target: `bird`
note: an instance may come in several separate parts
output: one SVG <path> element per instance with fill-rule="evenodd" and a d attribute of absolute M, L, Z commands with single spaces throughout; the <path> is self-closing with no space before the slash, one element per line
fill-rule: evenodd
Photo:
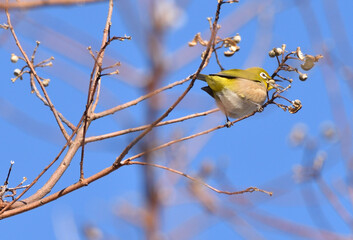
<path fill-rule="evenodd" d="M 204 74 L 198 74 L 196 78 L 205 82 L 209 85 L 201 88 L 212 97 L 214 98 L 219 108 L 226 116 L 227 124 L 230 125 L 229 117 L 232 118 L 237 119 L 262 109 L 262 107 L 267 97 L 267 92 L 273 88 L 269 82 L 272 78 L 270 76 L 263 68 L 257 67 L 252 67 L 244 70 L 242 69 L 236 69 L 224 70 L 218 73 L 206 75 Z"/>

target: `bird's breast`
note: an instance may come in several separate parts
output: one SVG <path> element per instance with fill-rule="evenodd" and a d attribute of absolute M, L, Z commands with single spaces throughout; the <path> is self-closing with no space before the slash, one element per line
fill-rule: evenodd
<path fill-rule="evenodd" d="M 250 114 L 256 110 L 259 109 L 266 99 L 267 95 L 267 91 L 265 86 L 258 82 L 252 81 L 245 79 L 237 79 L 234 84 L 230 85 L 215 93 L 215 98 L 218 105 L 223 112 L 228 116 L 234 118 L 238 118 Z"/>

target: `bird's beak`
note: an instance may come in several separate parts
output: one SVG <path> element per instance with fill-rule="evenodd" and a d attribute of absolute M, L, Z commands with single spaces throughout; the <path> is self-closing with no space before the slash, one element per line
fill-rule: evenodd
<path fill-rule="evenodd" d="M 270 78 L 266 81 L 267 87 L 267 89 L 268 91 L 274 88 L 270 83 L 271 79 L 272 80 L 274 79 Z"/>

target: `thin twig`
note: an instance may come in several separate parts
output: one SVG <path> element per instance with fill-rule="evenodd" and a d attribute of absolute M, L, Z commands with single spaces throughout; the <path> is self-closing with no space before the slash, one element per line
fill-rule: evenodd
<path fill-rule="evenodd" d="M 130 161 L 141 157 L 147 154 L 161 149 L 177 143 L 194 138 L 200 136 L 204 135 L 219 129 L 226 127 L 228 125 L 224 124 L 226 125 L 220 125 L 204 131 L 178 139 L 170 141 L 166 143 L 160 145 L 156 147 L 140 153 L 126 159 L 121 162 L 121 164 L 125 164 Z"/>
<path fill-rule="evenodd" d="M 105 176 L 118 169 L 120 167 L 111 166 L 107 168 L 106 168 L 90 177 L 86 178 L 71 185 L 57 192 L 38 200 L 27 203 L 27 204 L 17 208 L 8 210 L 9 211 L 3 212 L 8 209 L 10 205 L 8 205 L 3 209 L 1 210 L 0 215 L 0 220 L 5 218 L 19 214 L 23 212 L 25 212 L 38 207 L 55 200 L 73 191 L 81 188 L 82 187 L 86 186 L 90 183 L 95 181 Z M 23 192 L 14 200 L 10 204 L 23 195 Z M 27 188 L 24 191 L 25 191 L 29 188 Z"/>
<path fill-rule="evenodd" d="M 191 176 L 187 174 L 171 168 L 156 164 L 143 162 L 135 161 L 128 161 L 120 164 L 125 165 L 141 165 L 150 166 L 166 170 L 183 176 L 208 188 L 218 193 L 230 195 L 234 195 L 257 191 L 265 193 L 271 196 L 272 196 L 273 193 L 260 189 L 256 187 L 250 187 L 244 190 L 231 192 L 227 191 L 223 191 L 216 188 L 208 184 L 197 178 Z"/>
<path fill-rule="evenodd" d="M 31 63 L 34 64 L 34 61 L 35 55 L 37 51 L 40 44 L 40 42 L 38 41 L 36 41 L 36 45 L 31 56 Z"/>
<path fill-rule="evenodd" d="M 151 124 L 128 129 L 126 129 L 102 135 L 89 137 L 85 139 L 85 143 L 88 143 L 102 140 L 119 136 L 130 133 L 144 130 L 151 126 L 149 125 Z M 212 113 L 219 111 L 219 110 L 220 109 L 217 108 L 203 112 L 189 115 L 179 118 L 161 122 L 156 125 L 156 127 L 175 123 L 184 121 L 190 119 L 202 116 L 205 116 Z"/>
<path fill-rule="evenodd" d="M 100 78 L 97 82 L 97 88 L 96 95 L 92 108 L 92 113 L 94 112 L 98 104 L 100 95 L 101 85 L 101 80 Z"/>
<path fill-rule="evenodd" d="M 32 74 L 30 74 L 30 83 L 32 91 L 36 94 L 36 95 L 44 104 L 44 105 L 48 106 L 48 102 L 46 100 L 40 93 L 35 84 L 34 79 L 34 75 Z M 64 123 L 73 131 L 75 128 L 75 126 L 60 113 L 62 112 L 57 111 L 57 113 L 63 123 Z"/>
<path fill-rule="evenodd" d="M 21 212 L 27 211 L 31 209 L 39 206 L 44 203 L 43 197 L 47 195 L 52 189 L 61 177 L 68 167 L 74 156 L 81 145 L 82 139 L 82 127 L 80 128 L 84 118 L 84 114 L 82 116 L 70 137 L 59 153 L 51 163 L 45 168 L 42 171 L 22 193 L 12 201 L 5 206 L 0 212 L 0 220 L 5 216 L 10 216 L 15 215 Z M 16 203 L 44 174 L 59 158 L 65 150 L 67 146 L 70 146 L 66 154 L 61 163 L 45 184 L 34 194 L 18 203 Z M 86 185 L 86 183 L 82 184 L 84 185 L 78 184 L 74 186 L 79 188 Z M 62 196 L 62 192 L 58 192 L 58 197 Z M 76 138 L 72 143 L 71 140 L 77 134 Z M 11 207 L 16 208 L 13 210 L 7 210 Z M 99 173 L 105 174 L 104 170 Z M 98 178 L 102 177 L 98 173 Z M 116 168 L 110 170 L 112 171 L 116 169 Z M 46 199 L 52 199 L 51 197 Z M 33 206 L 32 208 L 28 206 Z M 79 185 L 79 187 L 76 186 Z"/>
<path fill-rule="evenodd" d="M 7 177 L 4 183 L 5 187 L 6 186 L 8 185 L 8 181 L 11 173 L 12 167 L 14 163 L 15 162 L 11 161 L 10 167 L 8 171 Z"/>
<path fill-rule="evenodd" d="M 152 92 L 138 98 L 134 100 L 130 101 L 126 103 L 112 108 L 99 113 L 92 114 L 92 120 L 93 120 L 112 114 L 116 113 L 116 112 L 127 108 L 137 104 L 140 102 L 157 94 L 168 89 L 170 89 L 178 85 L 180 85 L 188 81 L 193 77 L 190 76 L 180 81 L 177 81 L 166 86 L 156 90 Z"/>
<path fill-rule="evenodd" d="M 68 144 L 68 141 L 59 153 L 51 163 L 45 167 L 42 171 L 28 186 L 23 192 L 7 205 L 2 210 L 1 208 L 0 215 L 0 220 L 2 215 L 7 209 L 8 209 L 26 193 L 41 177 L 59 158 L 66 148 Z M 25 202 L 27 201 L 22 201 Z"/>
<path fill-rule="evenodd" d="M 113 9 L 113 0 L 109 0 L 109 4 L 107 17 L 105 27 L 103 31 L 103 34 L 101 48 L 98 54 L 91 73 L 87 99 L 86 108 L 83 115 L 84 116 L 83 129 L 82 146 L 81 150 L 80 171 L 80 180 L 81 182 L 84 178 L 83 164 L 84 158 L 84 154 L 85 144 L 84 144 L 86 133 L 91 121 L 92 110 L 91 108 L 94 100 L 94 96 L 97 92 L 97 87 L 99 83 L 101 75 L 101 68 L 104 56 L 105 49 L 109 44 L 112 40 L 108 38 L 111 25 L 111 20 Z M 100 98 L 96 98 L 97 101 Z"/>
<path fill-rule="evenodd" d="M 10 15 L 7 8 L 6 8 L 5 12 L 7 17 L 7 23 L 14 39 L 16 44 L 23 56 L 26 62 L 32 73 L 36 79 L 42 90 L 49 107 L 53 113 L 56 121 L 63 135 L 67 141 L 68 141 L 70 137 L 66 131 L 58 115 L 56 110 L 49 97 L 49 96 L 46 91 L 45 88 L 36 72 L 32 63 L 29 59 L 26 53 L 23 49 L 18 39 L 11 22 Z"/>
<path fill-rule="evenodd" d="M 219 60 L 218 55 L 216 49 L 214 52 L 217 64 L 218 64 L 221 70 L 221 71 L 225 70 L 222 66 Z"/>
<path fill-rule="evenodd" d="M 180 142 L 187 140 L 203 135 L 207 134 L 214 131 L 225 127 L 229 127 L 228 123 L 223 124 L 225 125 L 220 125 L 204 131 L 185 137 L 168 142 L 151 149 L 148 150 L 135 155 L 122 161 L 121 164 L 124 164 L 125 162 L 133 160 L 138 158 L 144 155 L 161 149 Z M 249 114 L 231 122 L 231 126 L 232 125 L 237 122 L 241 121 L 249 117 L 254 115 L 257 111 L 252 112 L 254 113 Z"/>
<path fill-rule="evenodd" d="M 72 124 L 69 120 L 64 117 L 61 112 L 58 112 L 58 115 L 64 124 L 65 123 L 73 132 L 76 128 L 76 126 Z"/>

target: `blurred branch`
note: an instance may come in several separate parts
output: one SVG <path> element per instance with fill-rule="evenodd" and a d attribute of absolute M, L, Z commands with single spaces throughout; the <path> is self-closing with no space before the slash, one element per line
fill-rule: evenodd
<path fill-rule="evenodd" d="M 331 240 L 329 239 L 346 240 L 351 239 L 351 236 L 344 236 L 328 231 L 324 229 L 317 229 L 307 226 L 303 224 L 297 223 L 281 218 L 276 217 L 268 213 L 262 212 L 258 209 L 255 211 L 247 211 L 247 215 L 251 216 L 255 220 L 261 222 L 261 223 L 274 229 L 294 236 L 304 237 L 304 238 L 321 240 L 324 239 Z"/>
<path fill-rule="evenodd" d="M 213 226 L 213 221 L 208 219 L 208 215 L 205 214 L 205 213 L 201 213 L 203 214 L 195 215 L 188 219 L 184 219 L 184 220 L 181 224 L 176 226 L 168 233 L 167 234 L 168 239 L 173 240 L 182 240 L 195 239 L 196 236 L 207 229 Z"/>
<path fill-rule="evenodd" d="M 332 206 L 338 214 L 344 221 L 348 226 L 351 230 L 353 227 L 353 219 L 352 215 L 348 212 L 340 201 L 337 195 L 333 192 L 322 178 L 318 177 L 319 178 L 315 178 L 315 181 L 318 185 L 320 189 L 327 199 Z"/>
<path fill-rule="evenodd" d="M 305 27 L 307 27 L 307 31 L 312 45 L 315 51 L 324 51 L 325 59 L 323 66 L 321 67 L 323 79 L 324 79 L 328 95 L 333 118 L 336 123 L 336 125 L 340 127 L 342 134 L 340 138 L 341 142 L 341 149 L 343 157 L 346 161 L 347 167 L 351 170 L 347 171 L 351 176 L 352 172 L 351 169 L 353 165 L 351 163 L 353 158 L 351 157 L 353 156 L 351 147 L 353 143 L 352 142 L 352 128 L 348 119 L 346 111 L 344 107 L 344 102 L 342 98 L 342 92 L 340 88 L 339 81 L 336 75 L 337 70 L 334 66 L 332 58 L 330 52 L 323 48 L 323 44 L 322 39 L 324 39 L 322 32 L 320 31 L 320 27 L 318 19 L 312 13 L 313 9 L 310 2 L 300 0 L 295 2 L 301 14 L 302 18 L 305 23 Z M 336 14 L 340 14 L 337 11 Z"/>
<path fill-rule="evenodd" d="M 324 0 L 322 4 L 326 15 L 327 21 L 329 27 L 332 32 L 332 36 L 335 42 L 336 42 L 335 46 L 338 50 L 343 59 L 343 65 L 352 66 L 353 60 L 353 54 L 352 43 L 348 36 L 345 23 L 342 18 L 342 12 L 340 11 L 339 4 L 335 1 Z"/>
<path fill-rule="evenodd" d="M 107 1 L 105 0 L 28 0 L 30 1 L 16 2 L 12 2 L 0 3 L 0 9 L 20 9 L 33 8 L 46 6 L 61 5 L 73 5 L 78 4 L 93 3 Z"/>
<path fill-rule="evenodd" d="M 265 54 L 258 54 L 267 49 L 269 49 L 273 36 L 274 19 L 276 11 L 274 7 L 269 7 L 265 10 L 258 13 L 256 20 L 257 20 L 258 28 L 255 35 L 255 39 L 262 39 L 259 41 L 255 41 L 253 46 L 251 47 L 251 51 L 248 56 L 246 60 L 242 65 L 247 67 L 256 66 L 261 66 L 263 63 L 266 56 Z M 261 6 L 260 9 L 267 6 Z"/>

